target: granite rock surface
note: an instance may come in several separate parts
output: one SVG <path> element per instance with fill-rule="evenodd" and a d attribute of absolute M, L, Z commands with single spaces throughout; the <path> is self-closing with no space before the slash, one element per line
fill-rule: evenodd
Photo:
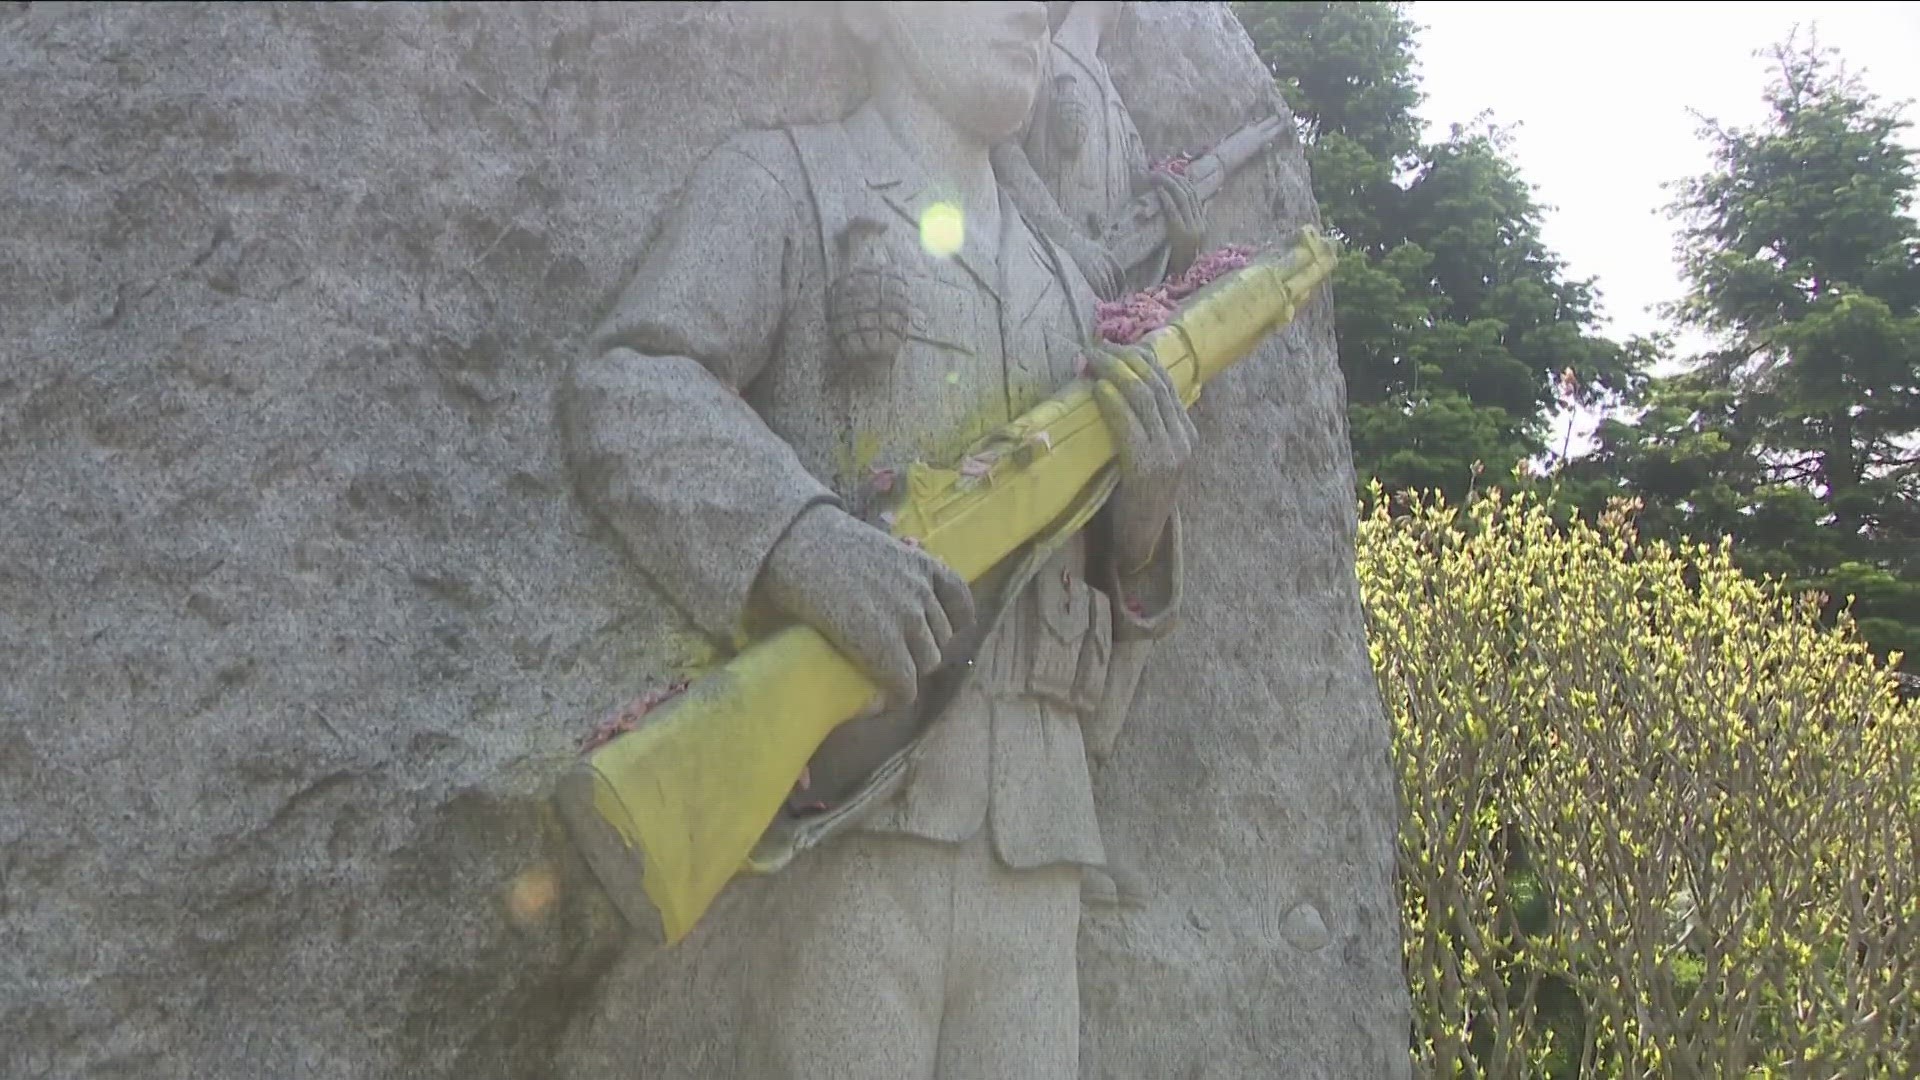
<path fill-rule="evenodd" d="M 561 366 L 621 283 L 664 204 L 700 153 L 740 127 L 828 118 L 858 99 L 859 72 L 815 4 L 10 4 L 0 6 L 0 741 L 0 1075 L 30 1077 L 727 1076 L 732 964 L 750 939 L 753 905 L 784 900 L 764 882 L 733 890 L 683 951 L 620 961 L 585 947 L 541 796 L 597 718 L 674 677 L 693 638 L 580 507 L 564 469 L 552 398 Z M 1209 392 L 1196 413 L 1209 453 L 1186 496 L 1190 619 L 1156 660 L 1114 762 L 1099 778 L 1111 845 L 1152 890 L 1142 910 L 1088 909 L 1082 941 L 1085 1076 L 1390 1076 L 1404 1073 L 1405 1010 L 1391 880 L 1393 803 L 1385 723 L 1370 681 L 1352 567 L 1353 487 L 1326 299 Z M 1139 5 L 1109 58 L 1155 153 L 1205 146 L 1252 115 L 1267 80 L 1224 4 Z M 1268 241 L 1315 215 L 1302 156 L 1292 148 L 1239 178 L 1215 209 L 1217 241 Z"/>

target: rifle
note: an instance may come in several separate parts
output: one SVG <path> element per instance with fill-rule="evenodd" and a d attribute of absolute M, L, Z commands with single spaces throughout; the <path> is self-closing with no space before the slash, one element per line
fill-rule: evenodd
<path fill-rule="evenodd" d="M 561 780 L 553 802 L 576 847 L 632 927 L 671 947 L 688 934 L 733 876 L 764 871 L 751 856 L 813 755 L 832 730 L 863 712 L 879 690 L 857 667 L 808 626 L 792 626 L 752 644 L 649 714 L 645 724 L 586 755 Z M 906 500 L 891 529 L 896 537 L 913 539 L 972 583 L 1075 509 L 1081 495 L 1105 474 L 1117 450 L 1092 393 L 1092 382 L 1084 376 L 979 442 L 963 460 L 988 466 L 961 471 L 916 463 L 908 469 Z M 1207 382 L 1253 352 L 1270 333 L 1289 323 L 1313 290 L 1330 277 L 1338 255 L 1334 243 L 1306 226 L 1289 247 L 1222 277 L 1189 298 L 1174 322 L 1144 338 L 1189 407 Z"/>
<path fill-rule="evenodd" d="M 1223 186 L 1227 177 L 1260 154 L 1267 145 L 1292 131 L 1291 118 L 1276 113 L 1243 126 L 1214 146 L 1210 151 L 1188 163 L 1185 175 L 1200 201 L 1210 200 Z M 1102 232 L 1101 242 L 1122 267 L 1133 268 L 1153 257 L 1167 243 L 1166 222 L 1157 197 L 1150 193 L 1131 200 Z"/>

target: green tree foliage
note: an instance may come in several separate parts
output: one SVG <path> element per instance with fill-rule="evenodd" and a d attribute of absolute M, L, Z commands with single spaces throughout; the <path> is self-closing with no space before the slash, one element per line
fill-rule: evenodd
<path fill-rule="evenodd" d="M 1348 385 L 1350 427 L 1358 474 L 1391 490 L 1426 489 L 1462 494 L 1480 470 L 1499 476 L 1542 451 L 1550 416 L 1565 396 L 1588 397 L 1621 387 L 1642 356 L 1593 334 L 1596 299 L 1590 283 L 1570 281 L 1539 237 L 1540 208 L 1509 158 L 1507 140 L 1492 124 L 1456 128 L 1441 142 L 1426 143 L 1416 111 L 1422 99 L 1415 69 L 1415 28 L 1401 3 L 1235 3 L 1235 10 L 1301 122 L 1322 216 L 1349 250 L 1335 276 L 1340 359 Z"/>
<path fill-rule="evenodd" d="M 1898 140 L 1908 125 L 1846 75 L 1829 52 L 1789 42 L 1773 50 L 1767 121 L 1752 130 L 1705 124 L 1714 153 L 1713 169 L 1682 184 L 1674 211 L 1684 224 L 1680 254 L 1690 291 L 1673 313 L 1682 323 L 1710 335 L 1717 347 L 1682 374 L 1649 382 L 1632 401 L 1642 415 L 1602 425 L 1599 452 L 1573 470 L 1591 502 L 1624 486 L 1660 513 L 1645 524 L 1668 536 L 1733 537 L 1742 566 L 1825 591 L 1837 607 L 1852 595 L 1864 634 L 1880 648 L 1920 652 L 1920 227 L 1911 215 L 1916 179 L 1913 162 Z"/>
<path fill-rule="evenodd" d="M 1913 1077 L 1920 1066 L 1920 713 L 1845 617 L 1826 623 L 1809 599 L 1741 574 L 1724 545 L 1643 542 L 1624 507 L 1561 527 L 1535 497 L 1492 489 L 1460 512 L 1437 499 L 1380 500 L 1361 523 L 1358 564 L 1373 661 L 1392 720 L 1404 811 L 1400 846 L 1406 966 L 1418 1018 L 1412 1047 L 1418 1075 L 1441 1077 Z"/>

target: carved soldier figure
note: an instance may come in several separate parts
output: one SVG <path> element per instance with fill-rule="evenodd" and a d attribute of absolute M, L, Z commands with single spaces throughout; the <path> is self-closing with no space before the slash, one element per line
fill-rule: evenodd
<path fill-rule="evenodd" d="M 1039 90 L 1048 30 L 1044 3 L 847 3 L 840 18 L 867 53 L 872 97 L 842 122 L 736 135 L 701 161 L 623 294 L 569 374 L 563 409 L 580 491 L 657 585 L 717 640 L 791 619 L 811 624 L 888 690 L 871 715 L 840 728 L 813 760 L 808 797 L 828 809 L 780 823 L 799 853 L 772 884 L 778 895 L 748 985 L 739 1077 L 1073 1078 L 1078 1054 L 1077 936 L 1081 872 L 1105 864 L 1088 765 L 1113 744 L 1152 644 L 1171 627 L 1180 603 L 1181 534 L 1174 496 L 1196 433 L 1164 373 L 1142 354 L 1090 353 L 1103 413 L 1120 441 L 1117 488 L 1089 527 L 1034 547 L 970 587 L 936 559 L 878 527 L 889 477 L 912 459 L 948 464 L 963 447 L 1071 380 L 1088 341 L 1095 296 L 1076 266 L 1027 220 L 995 177 L 988 149 L 1020 131 Z"/>
<path fill-rule="evenodd" d="M 996 149 L 995 162 L 1020 207 L 1053 239 L 1069 252 L 1101 296 L 1109 299 L 1184 271 L 1198 253 L 1204 230 L 1203 209 L 1190 184 L 1174 172 L 1151 169 L 1145 146 L 1099 52 L 1126 7 L 1117 0 L 1056 0 L 1048 5 L 1052 24 L 1047 69 L 1033 112 L 1019 139 Z M 1102 232 L 1132 199 L 1150 187 L 1157 191 L 1166 218 L 1169 243 L 1146 266 L 1121 267 L 1100 242 Z"/>

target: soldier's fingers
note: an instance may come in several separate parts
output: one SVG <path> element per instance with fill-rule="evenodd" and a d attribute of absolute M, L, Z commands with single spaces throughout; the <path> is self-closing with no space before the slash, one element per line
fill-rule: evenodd
<path fill-rule="evenodd" d="M 886 644 L 882 645 L 874 659 L 874 667 L 869 673 L 872 678 L 886 693 L 889 705 L 898 707 L 910 704 L 917 698 L 918 688 L 916 659 L 906 637 L 896 633 Z"/>
<path fill-rule="evenodd" d="M 1125 358 L 1110 353 L 1096 353 L 1095 366 L 1104 381 L 1115 387 L 1135 415 L 1144 432 L 1150 433 L 1159 426 L 1158 411 L 1152 400 L 1152 392 L 1148 382 L 1138 374 Z"/>
<path fill-rule="evenodd" d="M 935 574 L 927 574 L 922 616 L 931 631 L 934 643 L 943 653 L 953 634 L 953 624 L 946 611 L 945 598 L 940 595 L 940 585 Z"/>
<path fill-rule="evenodd" d="M 1094 395 L 1103 415 L 1117 443 L 1123 468 L 1132 466 L 1134 449 L 1145 441 L 1145 431 L 1131 406 L 1111 382 L 1103 379 L 1094 385 Z"/>
<path fill-rule="evenodd" d="M 1120 278 L 1117 261 L 1103 250 L 1099 254 L 1096 265 L 1098 280 L 1091 283 L 1104 299 L 1114 299 L 1119 293 Z"/>
<path fill-rule="evenodd" d="M 1200 233 L 1200 198 L 1192 185 L 1181 181 L 1179 188 L 1181 203 L 1181 216 L 1185 221 L 1188 233 Z"/>
<path fill-rule="evenodd" d="M 1124 361 L 1137 377 L 1150 386 L 1157 400 L 1163 396 L 1171 397 L 1177 404 L 1178 398 L 1170 376 L 1151 351 L 1144 348 L 1136 348 L 1122 354 Z"/>
<path fill-rule="evenodd" d="M 1199 211 L 1197 196 L 1190 183 L 1180 177 L 1165 173 L 1156 173 L 1155 180 L 1165 208 L 1169 216 L 1181 230 L 1190 233 L 1198 231 Z"/>
<path fill-rule="evenodd" d="M 1183 222 L 1190 232 L 1197 233 L 1201 230 L 1202 220 L 1202 206 L 1197 193 L 1190 182 L 1182 178 L 1176 186 L 1181 207 Z"/>
<path fill-rule="evenodd" d="M 939 602 L 930 602 L 926 605 L 923 615 L 935 646 L 943 660 L 947 646 L 953 635 L 952 626 Z"/>
<path fill-rule="evenodd" d="M 948 635 L 962 631 L 971 625 L 975 617 L 974 599 L 971 590 L 965 581 L 948 566 L 929 556 L 929 560 L 933 563 L 931 579 L 938 608 L 949 628 Z M 943 650 L 947 640 L 942 637 Z"/>
<path fill-rule="evenodd" d="M 940 667 L 941 651 L 923 608 L 918 612 L 907 616 L 904 635 L 916 678 L 924 678 Z"/>
<path fill-rule="evenodd" d="M 1177 454 L 1183 460 L 1189 457 L 1198 442 L 1197 430 L 1190 415 L 1182 408 L 1170 419 L 1169 432 Z"/>
<path fill-rule="evenodd" d="M 1115 353 L 1100 349 L 1090 351 L 1087 355 L 1089 366 L 1099 378 L 1119 383 L 1134 377 L 1131 371 Z"/>
<path fill-rule="evenodd" d="M 1155 192 L 1160 203 L 1162 212 L 1174 231 L 1184 230 L 1185 222 L 1181 208 L 1169 189 L 1164 184 L 1156 183 Z"/>
<path fill-rule="evenodd" d="M 1177 460 L 1184 459 L 1190 447 L 1185 421 L 1184 411 L 1181 407 L 1176 395 L 1169 390 L 1156 396 L 1167 438 L 1167 444 Z"/>
<path fill-rule="evenodd" d="M 1117 438 L 1124 438 L 1131 422 L 1131 412 L 1124 400 L 1114 391 L 1109 383 L 1102 379 L 1095 382 L 1092 388 L 1093 395 L 1104 420 Z"/>
<path fill-rule="evenodd" d="M 1183 410 L 1170 378 L 1161 366 L 1142 349 L 1125 354 L 1126 362 L 1150 389 L 1158 425 L 1153 434 L 1164 436 L 1178 450 L 1179 415 Z"/>
<path fill-rule="evenodd" d="M 1134 433 L 1142 431 L 1142 416 L 1136 395 L 1121 387 L 1131 383 L 1138 392 L 1144 393 L 1145 389 L 1131 374 L 1118 377 L 1103 371 L 1102 378 L 1093 386 L 1096 400 L 1109 423 L 1117 428 L 1117 434 L 1129 437 Z"/>

